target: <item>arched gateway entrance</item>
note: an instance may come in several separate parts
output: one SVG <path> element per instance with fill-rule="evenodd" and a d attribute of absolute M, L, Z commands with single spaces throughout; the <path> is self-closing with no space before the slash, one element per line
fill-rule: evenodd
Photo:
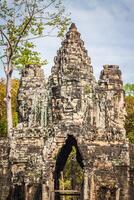
<path fill-rule="evenodd" d="M 118 65 L 105 65 L 101 72 L 99 81 L 97 83 L 93 74 L 93 69 L 90 58 L 78 31 L 74 23 L 72 24 L 54 60 L 54 65 L 51 71 L 51 75 L 46 83 L 41 67 L 34 65 L 27 65 L 22 74 L 21 83 L 18 95 L 18 107 L 20 124 L 12 130 L 12 141 L 3 139 L 0 140 L 0 199 L 3 200 L 13 200 L 72 200 L 80 199 L 85 200 L 127 200 L 133 199 L 134 178 L 133 177 L 133 164 L 134 160 L 133 156 L 134 148 L 128 142 L 125 132 L 124 124 L 126 112 L 125 109 L 123 83 L 121 77 L 121 72 Z M 79 182 L 77 180 L 78 176 L 82 177 Z M 77 168 L 74 167 L 77 162 Z M 59 153 L 56 152 L 60 149 Z"/>
<path fill-rule="evenodd" d="M 60 150 L 57 156 L 55 169 L 54 176 L 54 182 L 55 200 L 82 200 L 83 198 L 83 192 L 84 178 L 84 174 L 83 170 L 84 168 L 83 159 L 80 151 L 78 147 L 76 139 L 71 135 L 69 135 L 66 141 L 66 142 Z"/>

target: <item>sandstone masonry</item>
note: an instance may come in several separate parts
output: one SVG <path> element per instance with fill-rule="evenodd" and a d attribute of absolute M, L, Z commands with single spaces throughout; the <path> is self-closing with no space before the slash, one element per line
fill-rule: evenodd
<path fill-rule="evenodd" d="M 73 145 L 76 149 L 77 153 L 77 160 L 84 172 L 84 181 L 81 200 L 134 200 L 134 146 L 127 141 L 124 124 L 126 113 L 125 109 L 123 83 L 121 77 L 121 72 L 118 65 L 105 65 L 101 72 L 99 81 L 96 82 L 93 72 L 91 61 L 86 50 L 75 25 L 76 24 L 72 24 L 54 60 L 54 64 L 48 82 L 45 81 L 44 75 L 40 66 L 26 66 L 22 74 L 18 97 L 18 102 L 19 124 L 12 132 L 12 140 L 4 139 L 0 138 L 0 200 L 57 200 L 61 198 L 53 192 L 59 189 L 59 180 L 61 172 L 71 151 Z"/>

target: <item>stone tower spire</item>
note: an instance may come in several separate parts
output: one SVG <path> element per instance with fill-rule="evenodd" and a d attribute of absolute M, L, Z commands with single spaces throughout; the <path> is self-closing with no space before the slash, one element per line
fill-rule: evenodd
<path fill-rule="evenodd" d="M 85 88 L 91 91 L 92 91 L 94 80 L 93 74 L 93 70 L 91 64 L 91 60 L 89 56 L 88 58 L 88 53 L 84 46 L 84 42 L 81 40 L 80 35 L 74 23 L 72 23 L 66 35 L 61 47 L 57 52 L 57 56 L 53 59 L 55 64 L 52 68 L 52 73 L 50 79 L 50 84 L 52 99 L 52 105 L 53 119 L 59 120 L 68 119 L 74 120 L 77 118 L 78 112 L 85 112 L 84 107 L 84 100 L 86 95 L 85 92 Z"/>
<path fill-rule="evenodd" d="M 76 27 L 75 23 L 72 23 L 69 29 L 69 30 L 73 31 L 77 31 L 77 27 Z"/>
<path fill-rule="evenodd" d="M 37 199 L 48 200 L 59 200 L 60 195 L 68 194 L 73 198 L 74 194 L 79 195 L 82 200 L 99 200 L 103 199 L 120 200 L 134 200 L 134 144 L 128 143 L 124 126 L 125 118 L 124 89 L 119 66 L 115 65 L 105 65 L 100 75 L 100 79 L 98 83 L 94 82 L 93 72 L 90 59 L 85 48 L 75 24 L 72 24 L 55 58 L 55 63 L 48 83 L 46 84 L 41 66 L 35 65 L 26 65 L 22 72 L 18 97 L 19 124 L 12 129 L 12 137 L 10 141 L 4 137 L 0 137 L 0 200 L 33 200 Z M 61 173 L 66 171 L 66 163 L 73 148 L 75 148 L 75 159 L 81 167 L 81 177 L 76 189 L 71 185 L 70 190 L 61 190 Z M 71 177 L 74 181 L 78 176 L 78 171 L 74 169 Z M 77 189 L 78 193 L 73 190 Z"/>
<path fill-rule="evenodd" d="M 91 60 L 88 56 L 87 50 L 85 49 L 84 44 L 80 37 L 80 33 L 78 32 L 76 27 L 74 23 L 72 23 L 70 27 L 68 32 L 67 32 L 65 40 L 62 42 L 62 46 L 61 47 L 57 53 L 57 55 L 54 60 L 55 64 L 53 68 L 52 69 L 52 75 L 57 76 L 62 76 L 63 80 L 66 77 L 79 80 L 82 79 L 86 81 L 93 79 L 93 70 L 91 64 Z"/>
<path fill-rule="evenodd" d="M 46 93 L 44 73 L 42 68 L 40 67 L 42 66 L 34 65 L 26 65 L 22 72 L 22 74 L 20 82 L 20 86 L 18 94 L 18 105 L 19 121 L 22 122 L 30 127 L 33 126 L 39 125 L 40 126 L 44 126 L 45 124 L 45 111 Z"/>

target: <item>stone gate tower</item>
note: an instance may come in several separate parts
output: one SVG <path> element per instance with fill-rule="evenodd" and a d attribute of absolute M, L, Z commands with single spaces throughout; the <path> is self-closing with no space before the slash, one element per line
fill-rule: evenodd
<path fill-rule="evenodd" d="M 81 200 L 132 200 L 134 193 L 133 184 L 134 180 L 132 166 L 134 159 L 132 153 L 134 150 L 133 146 L 128 143 L 124 127 L 125 116 L 126 114 L 125 109 L 123 84 L 119 67 L 115 65 L 105 65 L 101 71 L 100 78 L 97 83 L 94 77 L 92 64 L 86 49 L 75 24 L 72 24 L 60 49 L 58 50 L 57 55 L 54 59 L 51 76 L 46 84 L 43 73 L 40 66 L 28 66 L 23 70 L 18 97 L 18 101 L 19 105 L 18 109 L 20 121 L 17 127 L 13 130 L 12 137 L 12 141 L 5 140 L 1 140 L 0 144 L 2 149 L 0 171 L 1 175 L 0 186 L 1 190 L 0 195 L 1 200 L 60 200 L 59 179 L 73 146 L 76 150 L 76 158 L 84 173 L 84 177 L 82 191 Z M 3 185 L 1 180 L 4 180 Z"/>

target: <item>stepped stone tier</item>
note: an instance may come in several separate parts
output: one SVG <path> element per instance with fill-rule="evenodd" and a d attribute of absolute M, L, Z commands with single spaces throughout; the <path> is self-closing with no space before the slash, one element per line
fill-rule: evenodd
<path fill-rule="evenodd" d="M 43 72 L 40 66 L 36 66 L 30 65 L 26 66 L 22 73 L 21 81 L 18 96 L 18 102 L 19 124 L 12 131 L 12 140 L 4 139 L 0 138 L 0 200 L 59 200 L 61 196 L 53 191 L 59 190 L 59 180 L 67 159 L 73 147 L 76 149 L 76 158 L 84 173 L 83 184 L 81 190 L 81 200 L 134 200 L 134 146 L 127 141 L 124 125 L 126 113 L 125 109 L 123 83 L 121 77 L 121 72 L 118 65 L 104 65 L 98 83 L 94 76 L 90 58 L 78 31 L 74 23 L 72 24 L 54 60 L 54 64 L 48 82 L 46 82 Z"/>

